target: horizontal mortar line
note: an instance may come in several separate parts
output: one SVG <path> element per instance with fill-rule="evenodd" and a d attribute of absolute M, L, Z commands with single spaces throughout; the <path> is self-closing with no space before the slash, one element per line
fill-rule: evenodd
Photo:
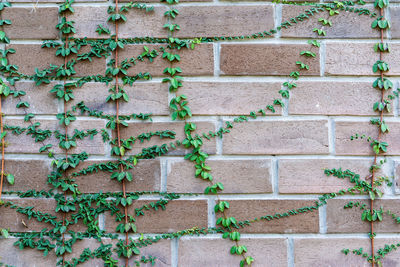
<path fill-rule="evenodd" d="M 325 155 L 273 155 L 275 156 L 269 155 L 210 155 L 207 160 L 244 160 L 248 159 L 249 160 L 266 159 L 270 160 L 275 159 L 279 160 L 282 159 L 282 160 L 287 159 L 296 159 L 300 160 L 305 159 L 326 159 L 347 160 L 357 160 L 362 159 L 367 160 L 371 160 L 375 157 L 371 156 L 345 156 L 339 155 L 341 156 Z M 168 160 L 172 160 L 174 159 L 170 159 Z"/>
<path fill-rule="evenodd" d="M 308 37 L 286 37 L 282 36 L 278 38 L 267 37 L 258 39 L 228 40 L 216 41 L 222 45 L 229 44 L 294 44 L 312 46 L 307 42 L 311 39 L 316 39 L 317 41 L 324 42 L 328 44 L 333 43 L 361 43 L 374 44 L 379 41 L 378 36 L 376 38 L 372 37 L 358 38 L 322 38 L 312 37 L 306 38 Z M 388 43 L 395 44 L 400 43 L 400 40 L 395 40 L 391 39 L 393 40 L 387 41 Z"/>
<path fill-rule="evenodd" d="M 200 77 L 184 76 L 184 81 L 183 85 L 185 85 L 185 82 L 211 82 L 224 83 L 233 82 L 237 83 L 246 82 L 273 82 L 282 83 L 288 81 L 290 77 L 282 76 L 272 76 L 268 75 L 262 76 L 227 76 L 211 77 Z M 302 76 L 294 83 L 300 84 L 303 82 L 366 82 L 371 83 L 377 79 L 373 76 L 323 76 L 325 77 L 317 76 Z M 162 78 L 153 78 L 152 81 L 155 82 L 162 82 Z M 291 90 L 297 90 L 295 88 Z M 372 89 L 372 83 L 371 86 Z"/>
<path fill-rule="evenodd" d="M 346 239 L 355 238 L 369 239 L 367 233 L 328 233 L 324 234 L 316 233 L 299 233 L 283 234 L 277 233 L 265 234 L 261 234 L 241 233 L 241 238 L 263 238 L 267 239 L 272 238 L 270 239 L 279 238 L 292 238 L 317 239 L 342 238 Z M 201 239 L 213 239 L 218 238 L 218 239 L 222 238 L 220 234 L 209 234 L 206 236 L 185 236 L 181 237 L 182 240 Z M 397 231 L 392 233 L 378 233 L 375 239 L 386 238 L 399 238 L 400 235 Z M 138 237 L 141 235 L 137 235 Z"/>
<path fill-rule="evenodd" d="M 312 120 L 317 121 L 332 119 L 336 122 L 369 122 L 371 118 L 379 117 L 372 115 L 358 116 L 350 115 L 346 116 L 328 115 L 299 115 L 289 114 L 289 116 L 277 115 L 279 114 L 262 117 L 260 116 L 255 119 L 251 119 L 247 122 L 281 122 L 304 121 Z M 212 123 L 215 127 L 218 123 L 218 116 L 221 116 L 222 121 L 232 121 L 240 115 L 196 115 L 186 121 L 191 122 L 207 122 Z M 125 121 L 131 124 L 142 123 L 159 123 L 163 122 L 168 123 L 185 123 L 182 121 L 172 121 L 168 114 L 164 116 L 152 116 L 152 120 L 142 121 L 138 119 L 127 120 Z M 106 119 L 96 118 L 88 116 L 76 116 L 77 120 L 71 123 L 71 127 L 74 127 L 74 122 L 85 121 L 89 121 L 106 122 Z M 42 120 L 43 121 L 51 121 L 58 122 L 58 120 L 55 116 L 49 115 L 37 115 L 31 120 L 34 122 Z M 5 115 L 4 118 L 10 120 L 23 120 L 25 116 L 23 115 Z M 384 118 L 386 122 L 400 122 L 400 118 L 391 116 L 391 117 L 388 116 Z M 246 113 L 241 115 L 247 115 Z"/>

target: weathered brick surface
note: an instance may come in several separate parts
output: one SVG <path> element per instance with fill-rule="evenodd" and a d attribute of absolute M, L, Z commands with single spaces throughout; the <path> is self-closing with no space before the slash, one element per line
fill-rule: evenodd
<path fill-rule="evenodd" d="M 391 6 L 390 8 L 392 28 L 391 26 L 391 37 L 397 39 L 399 39 L 400 37 L 400 7 L 396 6 Z"/>
<path fill-rule="evenodd" d="M 185 137 L 184 132 L 184 122 L 161 122 L 153 123 L 131 122 L 128 127 L 121 128 L 121 138 L 125 139 L 132 136 L 136 137 L 141 134 L 145 133 L 168 130 L 172 131 L 176 133 L 175 139 L 169 139 L 164 138 L 160 139 L 160 137 L 156 136 L 152 137 L 149 141 L 144 141 L 143 143 L 137 142 L 134 145 L 132 150 L 126 153 L 136 153 L 141 152 L 143 148 L 147 148 L 156 145 L 169 144 L 178 140 L 182 141 Z M 215 131 L 215 127 L 212 123 L 208 122 L 196 122 L 197 129 L 194 133 L 202 134 L 203 132 L 207 133 L 210 131 Z M 216 150 L 215 138 L 210 140 L 204 140 L 203 151 L 207 152 L 205 153 L 215 154 Z M 175 149 L 172 149 L 168 154 L 175 155 L 180 155 L 188 153 L 187 149 L 185 150 L 183 146 L 180 146 Z"/>
<path fill-rule="evenodd" d="M 46 257 L 43 256 L 43 252 L 35 249 L 25 249 L 21 254 L 21 250 L 13 244 L 19 240 L 16 238 L 11 238 L 9 239 L 0 239 L 0 247 L 2 248 L 0 251 L 0 259 L 3 264 L 7 264 L 10 266 L 31 267 L 34 262 L 34 267 L 41 267 L 56 266 L 57 259 L 54 253 L 51 253 Z"/>
<path fill-rule="evenodd" d="M 160 190 L 160 164 L 159 160 L 141 160 L 134 168 L 130 170 L 133 176 L 133 180 L 125 185 L 127 192 L 144 191 L 156 191 Z M 122 189 L 122 185 L 114 179 L 110 179 L 111 173 L 116 170 L 112 170 L 111 172 L 103 171 L 96 172 L 74 178 L 75 179 L 80 191 L 84 193 L 97 193 L 101 191 L 120 192 Z M 89 160 L 80 164 L 73 172 L 77 172 L 94 164 L 99 164 L 109 162 L 105 160 L 100 161 L 98 160 Z"/>
<path fill-rule="evenodd" d="M 50 160 L 30 159 L 7 159 L 5 163 L 5 173 L 9 173 L 14 175 L 15 179 L 15 185 L 9 185 L 6 181 L 3 186 L 4 191 L 25 191 L 33 189 L 38 191 L 45 190 L 49 190 L 51 187 L 47 183 L 48 178 L 46 177 L 51 173 L 50 166 Z"/>
<path fill-rule="evenodd" d="M 235 125 L 229 134 L 225 135 L 223 141 L 223 152 L 226 154 L 313 154 L 326 154 L 329 152 L 328 137 L 328 128 L 326 120 L 318 120 L 312 121 L 308 120 L 300 121 L 273 121 L 251 122 Z"/>
<path fill-rule="evenodd" d="M 220 54 L 221 54 L 220 63 L 221 75 L 287 75 L 299 69 L 295 62 L 300 59 L 305 63 L 309 65 L 309 70 L 301 73 L 304 75 L 312 75 L 319 76 L 319 54 L 317 49 L 308 47 L 310 45 L 290 44 L 222 44 Z M 300 54 L 302 50 L 309 50 L 315 52 L 317 56 L 311 59 L 301 59 Z"/>
<path fill-rule="evenodd" d="M 74 129 L 78 129 L 81 131 L 93 129 L 97 129 L 99 133 L 94 136 L 92 140 L 88 137 L 81 140 L 76 140 L 77 147 L 70 150 L 73 153 L 79 153 L 85 151 L 90 154 L 104 154 L 104 146 L 101 135 L 101 129 L 105 127 L 105 122 L 100 120 L 76 120 L 69 125 L 68 130 L 69 135 L 73 135 Z M 7 136 L 8 146 L 5 153 L 39 153 L 39 149 L 45 144 L 54 144 L 52 148 L 56 153 L 64 153 L 64 150 L 57 146 L 58 142 L 54 135 L 44 141 L 44 144 L 40 142 L 34 142 L 35 140 L 31 135 L 27 135 L 26 131 L 19 135 L 14 134 L 10 132 Z M 59 130 L 61 134 L 65 132 L 64 127 L 59 125 L 59 120 L 38 120 L 32 119 L 33 123 L 38 122 L 42 123 L 37 129 L 54 131 Z M 31 124 L 24 122 L 23 119 L 6 119 L 5 124 L 12 126 L 29 127 Z M 24 143 L 24 146 L 19 145 Z"/>
<path fill-rule="evenodd" d="M 176 67 L 180 67 L 182 71 L 182 75 L 191 76 L 213 75 L 214 71 L 214 63 L 213 44 L 199 44 L 201 45 L 196 45 L 194 50 L 188 49 L 174 50 L 173 54 L 180 54 L 181 60 L 177 63 L 173 63 L 172 66 Z M 159 51 L 161 46 L 157 45 L 145 45 L 151 50 L 157 50 L 159 54 L 157 58 L 153 59 L 153 62 L 149 62 L 146 58 L 144 61 L 137 61 L 137 64 L 129 68 L 128 75 L 135 75 L 141 72 L 148 72 L 153 76 L 164 76 L 163 72 L 165 68 L 170 67 L 170 62 L 162 57 L 163 52 Z M 123 50 L 120 51 L 119 56 L 120 61 L 134 57 L 135 58 L 142 54 L 144 52 L 143 45 L 126 45 Z M 192 63 L 196 62 L 196 64 Z"/>
<path fill-rule="evenodd" d="M 224 185 L 224 189 L 223 193 L 268 193 L 272 192 L 271 175 L 271 160 L 211 160 L 206 163 L 211 167 L 214 182 L 222 182 Z M 209 184 L 200 178 L 195 178 L 195 171 L 194 164 L 188 161 L 171 161 L 167 176 L 167 192 L 186 192 L 203 193 L 205 189 Z"/>
<path fill-rule="evenodd" d="M 233 257 L 229 252 L 232 242 L 223 239 L 212 237 L 214 238 L 184 238 L 180 239 L 179 243 L 178 266 L 216 266 L 220 267 L 225 266 L 233 266 L 237 265 L 238 257 Z M 255 261 L 251 266 L 265 266 L 265 263 L 270 262 L 274 264 L 274 266 L 286 266 L 287 252 L 287 241 L 283 238 L 256 238 L 252 239 L 246 238 L 241 238 L 240 244 L 246 245 L 250 254 L 256 259 L 261 259 Z"/>
<path fill-rule="evenodd" d="M 294 115 L 304 115 L 308 114 L 323 115 L 353 115 L 357 116 L 368 115 L 376 115 L 372 107 L 375 102 L 379 99 L 381 92 L 373 87 L 371 82 L 298 82 L 296 88 L 291 91 L 291 96 L 289 106 L 289 114 Z M 355 105 L 355 100 L 358 103 Z"/>
<path fill-rule="evenodd" d="M 156 262 L 155 266 L 171 266 L 171 241 L 165 240 L 161 240 L 149 246 L 139 248 L 142 255 L 136 256 L 132 256 L 129 260 L 129 265 L 133 267 L 136 263 L 133 261 L 140 261 L 141 256 L 147 255 L 146 256 L 150 255 L 156 258 L 155 262 Z M 74 251 L 70 254 L 66 254 L 66 260 L 69 260 L 74 257 L 80 258 L 79 257 L 85 248 L 88 248 L 92 251 L 100 247 L 101 244 L 97 241 L 92 239 L 86 239 L 77 242 L 74 246 Z M 79 265 L 85 267 L 100 267 L 104 266 L 104 261 L 101 259 L 93 259 L 89 258 L 89 260 Z M 111 244 L 115 247 L 117 240 L 103 239 L 102 240 L 104 244 Z M 112 256 L 119 259 L 120 263 L 125 262 L 125 258 L 118 258 L 117 253 L 113 252 Z M 152 263 L 141 263 L 141 266 L 150 267 Z"/>
<path fill-rule="evenodd" d="M 2 110 L 5 114 L 10 115 L 24 115 L 28 112 L 38 114 L 53 114 L 53 115 L 58 113 L 58 101 L 50 91 L 56 83 L 44 84 L 36 86 L 34 82 L 23 82 L 21 81 L 12 86 L 9 85 L 11 90 L 25 91 L 27 95 L 16 98 L 11 96 L 7 98 L 2 98 Z M 31 107 L 27 108 L 17 108 L 16 105 L 21 101 L 27 101 Z"/>
<path fill-rule="evenodd" d="M 374 43 L 352 43 L 330 42 L 326 42 L 326 49 L 325 75 L 378 75 L 373 73 L 372 68 L 373 64 L 379 59 L 379 54 L 373 51 Z M 391 46 L 391 54 L 383 54 L 383 60 L 389 64 L 390 71 L 386 75 L 400 75 L 400 68 L 396 60 L 400 55 L 400 45 L 392 43 Z"/>
<path fill-rule="evenodd" d="M 328 201 L 327 208 L 327 229 L 328 233 L 345 233 L 366 232 L 370 231 L 370 223 L 366 221 L 361 221 L 362 210 L 356 207 L 343 209 L 343 207 L 350 201 L 364 203 L 369 210 L 370 205 L 369 201 L 363 200 L 341 200 L 337 199 Z M 378 221 L 374 222 L 374 231 L 385 233 L 399 232 L 400 226 L 393 220 L 391 216 L 385 214 L 383 217 L 383 221 Z M 374 201 L 374 209 L 379 210 L 382 206 L 384 211 L 389 210 L 397 216 L 400 212 L 399 204 L 400 200 L 396 199 L 390 200 L 387 199 L 383 200 L 378 200 Z"/>
<path fill-rule="evenodd" d="M 342 179 L 331 176 L 324 175 L 324 169 L 341 168 L 343 171 L 348 169 L 358 174 L 363 178 L 369 176 L 369 168 L 371 164 L 371 160 L 359 160 L 317 159 L 283 159 L 279 161 L 279 192 L 284 194 L 289 193 L 327 193 L 336 192 L 354 186 L 348 179 Z"/>
<path fill-rule="evenodd" d="M 10 39 L 56 39 L 59 37 L 59 33 L 55 26 L 58 22 L 58 8 L 54 7 L 38 7 L 34 8 L 20 7 L 14 7 L 10 8 L 5 8 L 2 12 L 2 19 L 7 19 L 11 20 L 12 24 L 4 27 L 5 32 Z"/>
<path fill-rule="evenodd" d="M 277 83 L 268 83 L 220 82 L 185 82 L 181 92 L 187 96 L 193 114 L 216 115 L 241 115 L 250 113 L 250 111 L 257 111 L 274 102 L 273 100 L 280 97 L 279 92 L 281 84 Z M 281 114 L 281 109 L 277 107 L 275 115 Z M 208 103 L 214 103 L 211 105 Z"/>
<path fill-rule="evenodd" d="M 56 49 L 48 48 L 41 48 L 41 45 L 35 44 L 13 44 L 7 45 L 7 49 L 13 48 L 17 53 L 8 55 L 9 63 L 19 67 L 18 71 L 30 75 L 35 74 L 35 68 L 41 70 L 49 68 L 50 64 L 59 66 L 64 64 L 64 60 L 61 56 L 56 56 Z M 73 66 L 76 72 L 75 76 L 100 75 L 98 74 L 104 75 L 105 71 L 105 58 L 93 58 L 92 62 L 86 61 L 79 61 Z M 80 54 L 89 52 L 90 50 L 89 46 L 84 46 L 78 53 Z M 68 59 L 72 59 L 76 57 L 72 56 Z"/>
<path fill-rule="evenodd" d="M 167 8 L 165 7 L 155 7 L 153 11 L 147 13 L 143 11 L 138 12 L 136 11 L 132 11 L 124 14 L 128 20 L 124 23 L 120 23 L 119 28 L 119 38 L 142 37 L 150 36 L 155 37 L 161 37 L 163 38 L 167 36 L 167 31 L 161 27 L 166 23 L 166 19 L 163 15 Z M 75 8 L 75 13 L 70 16 L 71 20 L 75 21 L 76 32 L 75 37 L 81 38 L 85 37 L 92 38 L 104 38 L 98 34 L 95 30 L 97 29 L 97 25 L 100 24 L 110 29 L 113 35 L 115 31 L 114 24 L 107 22 L 109 16 L 106 6 L 80 6 Z"/>
<path fill-rule="evenodd" d="M 123 88 L 129 96 L 129 102 L 121 101 L 119 103 L 119 115 L 130 115 L 133 113 L 139 114 L 140 113 L 151 113 L 154 115 L 169 115 L 168 98 L 168 90 L 164 84 L 151 82 L 147 83 L 137 83 L 132 86 L 128 85 L 124 85 Z M 75 100 L 69 102 L 68 108 L 84 100 L 85 105 L 92 109 L 100 110 L 107 114 L 116 114 L 116 105 L 114 101 L 106 102 L 107 97 L 111 94 L 109 90 L 113 85 L 94 83 L 87 83 L 81 87 L 74 90 Z M 92 97 L 95 93 L 96 97 Z"/>
<path fill-rule="evenodd" d="M 145 214 L 144 216 L 140 216 L 136 218 L 136 225 L 139 233 L 160 233 L 180 231 L 198 226 L 199 228 L 207 226 L 207 221 L 208 217 L 207 212 L 207 200 L 174 200 L 165 205 L 165 210 L 163 210 L 159 207 L 157 211 L 153 209 L 147 210 L 143 210 Z M 147 205 L 151 202 L 155 202 L 158 200 L 150 201 L 144 201 L 140 200 L 133 203 L 128 209 L 128 214 L 133 215 L 135 214 L 135 209 Z M 116 227 L 119 223 L 115 222 L 115 218 L 108 214 L 106 214 L 106 229 L 111 232 L 115 232 Z M 176 218 L 181 218 L 180 220 L 176 220 Z"/>
<path fill-rule="evenodd" d="M 283 214 L 291 210 L 315 205 L 315 201 L 293 200 L 282 199 L 280 200 L 229 200 L 230 206 L 229 210 L 226 213 L 228 217 L 232 216 L 239 220 L 251 220 L 263 216 L 269 215 L 273 216 L 277 213 Z M 247 233 L 315 233 L 319 231 L 319 219 L 318 210 L 314 210 L 311 212 L 299 213 L 299 214 L 272 220 L 271 221 L 263 220 L 253 223 L 249 226 L 247 226 L 240 232 Z"/>
<path fill-rule="evenodd" d="M 327 26 L 323 27 L 326 32 L 326 36 L 323 36 L 323 38 L 366 38 L 378 38 L 380 35 L 379 31 L 374 30 L 370 27 L 366 27 L 366 25 L 370 25 L 371 21 L 370 17 L 365 15 L 361 16 L 352 12 L 341 11 L 339 15 L 331 16 L 327 17 L 327 12 L 321 12 L 310 16 L 310 13 L 305 11 L 310 9 L 310 7 L 305 7 L 289 5 L 283 5 L 282 10 L 282 22 L 288 21 L 303 13 L 308 14 L 309 18 L 302 21 L 297 19 L 298 23 L 296 24 L 291 22 L 292 26 L 287 29 L 283 29 L 281 36 L 283 37 L 298 38 L 317 38 L 321 37 L 316 32 L 312 32 L 314 28 L 322 28 L 321 24 L 318 20 L 320 17 L 327 19 L 332 22 L 332 27 Z"/>
<path fill-rule="evenodd" d="M 44 228 L 48 228 L 53 226 L 51 224 L 44 221 L 40 222 L 33 218 L 29 220 L 27 215 L 22 214 L 13 209 L 9 207 L 0 206 L 0 225 L 5 226 L 12 232 L 21 232 L 36 231 L 40 231 Z M 55 213 L 56 202 L 52 199 L 20 199 L 6 200 L 2 199 L 5 201 L 12 201 L 16 205 L 23 208 L 28 207 L 34 207 L 33 211 L 40 211 L 43 213 L 48 213 L 54 215 Z"/>
<path fill-rule="evenodd" d="M 335 124 L 335 132 L 336 155 L 374 155 L 371 147 L 368 143 L 366 139 L 350 140 L 350 136 L 354 135 L 357 133 L 360 135 L 365 134 L 366 136 L 370 136 L 374 139 L 376 139 L 378 134 L 378 130 L 376 126 L 374 126 L 367 122 L 347 121 L 336 121 Z M 398 122 L 387 122 L 390 131 L 382 136 L 382 141 L 386 141 L 389 145 L 387 149 L 387 155 L 400 155 L 400 143 L 397 137 L 399 136 L 400 132 L 400 126 Z"/>
<path fill-rule="evenodd" d="M 211 9 L 207 6 L 192 6 L 182 7 L 179 9 L 180 15 L 173 21 L 182 27 L 180 30 L 173 35 L 177 37 L 198 37 L 202 36 L 206 37 L 221 36 L 230 36 L 247 35 L 251 33 L 261 32 L 274 27 L 274 13 L 272 5 L 264 6 L 242 6 L 238 9 L 236 6 L 224 5 L 222 6 L 216 6 Z"/>
<path fill-rule="evenodd" d="M 354 267 L 367 267 L 372 265 L 368 263 L 365 258 L 350 252 L 346 257 L 341 250 L 347 248 L 351 251 L 354 249 L 358 250 L 361 248 L 369 254 L 370 239 L 366 238 L 334 238 L 306 238 L 302 239 L 298 238 L 294 238 L 294 250 L 296 267 L 321 266 L 326 266 L 339 267 L 343 266 Z M 390 253 L 388 253 L 382 261 L 383 266 L 398 266 L 399 250 L 394 250 Z M 383 248 L 387 244 L 391 244 L 398 243 L 398 240 L 393 238 L 389 239 L 376 238 L 375 243 L 377 248 Z"/>

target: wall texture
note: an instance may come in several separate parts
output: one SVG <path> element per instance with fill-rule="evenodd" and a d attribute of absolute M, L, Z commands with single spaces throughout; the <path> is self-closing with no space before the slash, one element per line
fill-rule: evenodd
<path fill-rule="evenodd" d="M 321 39 L 321 48 L 312 48 L 317 57 L 308 61 L 310 68 L 298 82 L 284 108 L 278 109 L 276 114 L 238 125 L 223 137 L 206 142 L 205 147 L 214 178 L 226 185 L 222 199 L 232 200 L 229 213 L 242 220 L 312 204 L 320 194 L 334 192 L 349 186 L 347 181 L 325 176 L 324 168 L 348 168 L 366 177 L 373 158 L 371 149 L 364 140 L 350 141 L 348 137 L 357 132 L 376 135 L 376 129 L 369 124 L 369 118 L 375 114 L 371 107 L 381 93 L 370 85 L 376 79 L 371 69 L 379 55 L 372 50 L 379 34 L 370 28 L 371 18 L 344 12 L 332 19 L 333 26 L 328 28 L 326 38 Z M 309 48 L 308 37 L 319 38 L 312 31 L 319 17 L 327 17 L 325 12 L 269 38 L 252 41 L 226 41 L 199 45 L 192 51 L 182 50 L 180 64 L 185 80 L 180 92 L 187 96 L 200 132 L 216 130 L 234 117 L 263 107 L 274 99 L 290 72 L 295 70 L 299 52 Z M 351 255 L 346 257 L 340 252 L 342 248 L 369 248 L 369 224 L 360 220 L 361 212 L 355 209 L 342 209 L 346 200 L 367 198 L 347 195 L 331 201 L 317 211 L 269 222 L 259 222 L 242 230 L 242 243 L 248 246 L 249 254 L 255 258 L 254 266 L 369 266 L 362 257 Z M 151 212 L 137 221 L 138 232 L 154 234 L 185 229 L 195 226 L 215 226 L 216 218 L 213 209 L 217 198 L 202 194 L 207 184 L 195 178 L 193 164 L 183 159 L 184 150 L 179 150 L 158 159 L 142 161 L 134 172 L 134 181 L 128 184 L 128 191 L 162 191 L 199 194 L 172 201 L 165 211 Z M 238 35 L 262 31 L 278 26 L 281 22 L 302 12 L 305 7 L 287 6 L 261 1 L 252 2 L 198 1 L 187 0 L 177 6 L 180 13 L 175 22 L 181 26 L 175 37 Z M 37 3 L 18 0 L 1 14 L 4 19 L 11 19 L 13 24 L 4 29 L 12 41 L 7 47 L 17 51 L 8 57 L 11 63 L 20 66 L 20 72 L 33 74 L 35 67 L 44 68 L 50 63 L 62 64 L 62 58 L 54 56 L 54 50 L 41 48 L 42 40 L 60 40 L 55 25 L 59 22 L 58 4 L 50 0 L 41 0 Z M 158 57 L 154 63 L 140 63 L 129 72 L 149 71 L 153 76 L 153 80 L 124 87 L 131 98 L 130 104 L 121 104 L 121 114 L 152 112 L 153 123 L 130 122 L 130 127 L 121 132 L 123 136 L 137 135 L 143 132 L 167 129 L 175 131 L 179 139 L 183 137 L 183 122 L 172 122 L 170 116 L 169 101 L 173 96 L 162 82 L 162 70 L 169 65 Z M 241 257 L 229 255 L 230 242 L 215 234 L 204 237 L 184 237 L 178 240 L 166 240 L 144 249 L 145 253 L 158 257 L 156 266 L 238 266 Z M 5 190 L 49 189 L 46 176 L 50 171 L 50 160 L 37 152 L 41 145 L 33 143 L 30 136 L 8 134 L 6 151 L 6 170 L 15 174 L 15 186 L 5 185 Z M 396 176 L 393 186 L 385 189 L 385 195 L 380 203 L 400 214 L 400 199 L 396 173 L 400 173 L 400 124 L 397 98 L 392 113 L 386 119 L 390 127 L 388 161 L 383 172 L 389 176 Z M 32 81 L 16 82 L 16 88 L 26 91 L 31 106 L 28 111 L 37 114 L 35 120 L 52 129 L 59 127 L 54 115 L 63 111 L 63 103 L 57 101 L 49 91 L 53 85 L 34 86 Z M 150 36 L 163 37 L 167 35 L 163 29 L 165 5 L 154 2 L 155 11 L 149 15 L 133 10 L 127 14 L 128 21 L 120 26 L 120 37 Z M 108 2 L 83 0 L 74 4 L 75 12 L 71 19 L 76 22 L 77 37 L 99 38 L 95 31 L 97 24 L 106 25 Z M 17 266 L 56 266 L 55 254 L 43 258 L 40 252 L 32 250 L 19 251 L 11 239 L 0 239 L 0 261 Z M 384 58 L 391 67 L 390 73 L 397 88 L 400 75 L 400 6 L 393 2 L 387 12 L 391 19 L 392 30 L 387 33 L 392 42 L 392 52 Z M 75 91 L 76 99 L 84 100 L 88 106 L 114 113 L 114 105 L 105 103 L 109 87 L 103 84 L 88 83 Z M 12 210 L 0 208 L 0 226 L 8 226 L 12 232 L 41 230 L 46 224 L 30 220 Z M 108 173 L 99 173 L 76 179 L 82 193 L 105 191 L 120 191 L 120 184 L 110 180 Z M 109 146 L 103 143 L 99 134 L 92 140 L 81 141 L 73 152 L 87 151 L 91 156 L 85 166 L 111 159 Z M 399 226 L 389 220 L 377 224 L 377 246 L 399 239 Z M 14 107 L 18 101 L 10 98 L 3 102 L 6 124 L 23 125 L 23 111 Z M 103 58 L 77 65 L 77 76 L 105 73 L 106 62 Z M 54 211 L 54 201 L 47 199 L 19 199 L 12 195 L 4 195 L 2 199 L 9 199 L 45 211 Z M 74 129 L 105 128 L 105 121 L 82 116 L 71 124 L 70 131 Z M 141 54 L 143 45 L 127 45 L 120 54 L 120 59 Z M 400 253 L 394 252 L 384 260 L 384 266 L 400 266 Z M 84 247 L 97 247 L 97 241 L 87 240 L 79 243 L 72 254 L 78 256 Z M 100 228 L 112 230 L 116 223 L 106 214 L 100 218 Z M 132 206 L 130 212 L 147 201 L 158 200 L 157 196 L 147 196 Z M 136 150 L 155 144 L 163 144 L 164 140 L 155 139 L 136 146 Z M 102 266 L 99 261 L 93 260 L 83 266 Z"/>

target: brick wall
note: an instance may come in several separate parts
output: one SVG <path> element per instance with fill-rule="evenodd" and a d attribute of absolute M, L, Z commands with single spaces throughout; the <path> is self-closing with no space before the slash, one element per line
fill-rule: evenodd
<path fill-rule="evenodd" d="M 370 29 L 370 17 L 343 12 L 332 19 L 333 27 L 327 29 L 327 37 L 321 40 L 321 47 L 313 50 L 318 56 L 306 62 L 311 67 L 298 82 L 284 108 L 278 109 L 276 114 L 236 125 L 224 138 L 207 141 L 203 149 L 210 154 L 209 162 L 214 178 L 225 185 L 223 198 L 231 201 L 229 213 L 239 219 L 248 219 L 313 204 L 320 194 L 334 192 L 349 187 L 348 181 L 324 176 L 324 168 L 349 168 L 365 177 L 372 162 L 371 149 L 365 141 L 350 141 L 349 136 L 357 132 L 375 136 L 377 130 L 369 124 L 369 117 L 376 115 L 371 107 L 379 97 L 379 91 L 370 86 L 375 79 L 372 66 L 378 58 L 372 47 L 379 36 L 377 31 Z M 187 96 L 200 132 L 216 130 L 235 116 L 259 109 L 272 102 L 290 72 L 295 70 L 300 51 L 308 48 L 307 39 L 317 35 L 312 32 L 321 14 L 270 38 L 253 41 L 229 41 L 198 45 L 195 50 L 182 50 L 179 66 L 183 69 L 184 85 L 180 92 Z M 346 195 L 313 212 L 269 222 L 258 222 L 242 230 L 242 242 L 256 260 L 254 266 L 302 267 L 315 266 L 369 266 L 365 259 L 353 255 L 345 256 L 340 252 L 344 247 L 369 249 L 369 224 L 361 221 L 360 210 L 343 210 L 346 200 L 357 199 L 367 201 L 367 197 Z M 128 184 L 128 191 L 162 191 L 199 194 L 172 201 L 165 211 L 150 212 L 137 221 L 138 232 L 155 234 L 186 229 L 195 226 L 215 226 L 216 218 L 213 209 L 217 198 L 202 194 L 207 184 L 195 178 L 193 164 L 183 160 L 184 150 L 179 149 L 158 159 L 141 161 L 134 173 L 134 181 Z M 177 6 L 180 13 L 175 22 L 182 26 L 175 36 L 182 38 L 204 36 L 239 35 L 262 31 L 278 26 L 281 22 L 302 12 L 303 7 L 275 5 L 262 1 L 251 2 L 199 1 L 188 0 Z M 11 19 L 13 24 L 4 28 L 11 41 L 7 47 L 17 51 L 9 57 L 10 63 L 20 66 L 20 72 L 33 74 L 35 67 L 44 68 L 50 63 L 62 65 L 63 59 L 54 55 L 54 50 L 40 48 L 43 39 L 60 40 L 55 26 L 58 20 L 58 4 L 50 0 L 40 0 L 34 9 L 34 1 L 17 0 L 1 14 L 4 19 Z M 183 122 L 172 122 L 169 115 L 169 101 L 173 96 L 162 82 L 162 70 L 169 64 L 158 57 L 154 63 L 141 63 L 130 69 L 130 74 L 148 70 L 153 76 L 152 80 L 125 87 L 132 100 L 121 105 L 121 114 L 152 112 L 153 123 L 131 122 L 121 136 L 131 136 L 145 132 L 167 129 L 175 131 L 179 140 L 183 137 Z M 184 237 L 178 240 L 165 240 L 141 251 L 159 258 L 155 266 L 238 266 L 241 257 L 230 255 L 231 242 L 215 234 L 202 237 Z M 7 135 L 6 170 L 15 175 L 15 186 L 5 185 L 5 190 L 49 189 L 46 176 L 50 171 L 50 159 L 38 152 L 40 146 L 27 135 L 11 135 Z M 63 103 L 57 101 L 49 91 L 53 85 L 34 86 L 33 81 L 16 82 L 16 88 L 27 92 L 27 99 L 31 105 L 29 112 L 37 114 L 34 121 L 40 121 L 43 128 L 56 129 L 59 124 L 54 115 L 63 110 Z M 381 203 L 395 212 L 400 212 L 397 178 L 399 173 L 400 135 L 399 105 L 396 98 L 393 111 L 386 119 L 392 131 L 385 138 L 389 142 L 388 161 L 383 171 L 387 175 L 396 177 L 392 188 L 386 188 Z M 120 26 L 120 38 L 143 36 L 165 37 L 166 33 L 162 28 L 166 6 L 155 2 L 155 12 L 146 15 L 142 12 L 130 11 L 127 16 L 128 21 Z M 76 22 L 77 37 L 97 38 L 96 24 L 106 25 L 108 1 L 79 0 L 74 6 L 75 12 L 71 19 Z M 12 245 L 15 239 L 0 239 L 0 261 L 17 266 L 56 266 L 54 253 L 43 259 L 41 252 L 27 249 L 23 251 Z M 393 28 L 386 36 L 392 39 L 392 52 L 384 57 L 391 67 L 390 74 L 398 87 L 400 72 L 400 5 L 394 2 L 388 11 Z M 109 89 L 105 84 L 88 83 L 75 91 L 76 101 L 84 100 L 88 106 L 114 113 L 114 104 L 104 104 Z M 76 179 L 82 193 L 105 191 L 120 192 L 120 185 L 109 177 L 109 173 L 98 173 Z M 8 209 L 0 208 L 0 227 L 9 226 L 11 231 L 37 231 L 47 226 Z M 73 153 L 87 151 L 92 156 L 82 167 L 112 159 L 109 155 L 111 148 L 98 135 L 91 140 L 80 141 Z M 377 247 L 398 240 L 400 228 L 388 216 L 385 222 L 377 223 Z M 23 111 L 14 107 L 18 101 L 9 97 L 2 105 L 7 124 L 23 125 Z M 105 73 L 106 59 L 77 64 L 77 76 Z M 55 203 L 50 199 L 17 199 L 16 202 L 45 211 L 53 212 Z M 105 121 L 82 116 L 69 129 L 105 128 Z M 139 55 L 144 45 L 126 45 L 119 59 Z M 116 225 L 109 214 L 100 217 L 100 227 L 112 232 Z M 78 256 L 85 247 L 97 248 L 97 241 L 85 240 L 76 245 L 73 256 Z M 384 266 L 398 266 L 400 253 L 394 251 L 384 259 Z M 144 147 L 165 142 L 155 139 L 136 146 L 133 152 L 138 152 Z M 130 207 L 130 211 L 158 197 L 146 196 Z M 101 261 L 91 260 L 83 266 L 102 266 Z M 16 199 L 15 195 L 3 195 L 4 199 Z"/>

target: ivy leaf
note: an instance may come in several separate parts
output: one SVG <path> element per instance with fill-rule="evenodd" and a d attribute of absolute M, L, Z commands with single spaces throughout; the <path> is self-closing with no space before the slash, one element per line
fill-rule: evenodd
<path fill-rule="evenodd" d="M 6 178 L 7 176 L 7 182 L 11 185 L 13 185 L 15 181 L 14 176 L 11 174 L 7 174 Z"/>

